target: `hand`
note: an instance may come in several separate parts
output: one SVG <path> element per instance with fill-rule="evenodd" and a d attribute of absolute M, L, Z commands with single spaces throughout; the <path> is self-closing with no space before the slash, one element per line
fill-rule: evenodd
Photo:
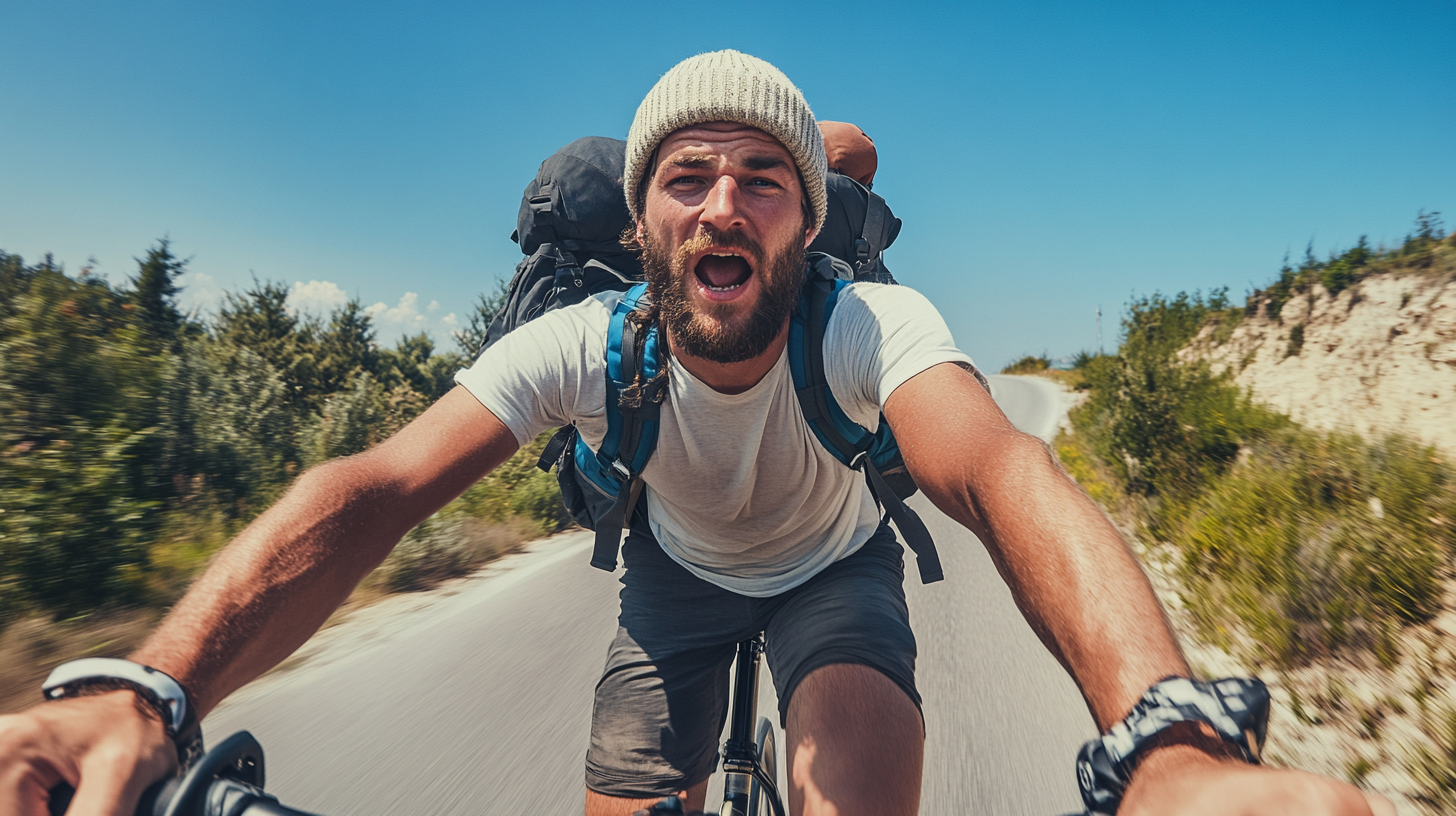
<path fill-rule="evenodd" d="M 67 816 L 133 816 L 142 791 L 177 767 L 176 749 L 159 719 L 130 691 L 121 691 L 44 703 L 18 714 L 0 716 L 0 813 L 18 816 L 46 816 L 50 789 L 63 781 L 77 789 Z"/>
<path fill-rule="evenodd" d="M 1298 814 L 1302 816 L 1396 816 L 1395 808 L 1386 798 L 1338 781 L 1302 771 L 1253 766 L 1237 761 L 1214 759 L 1194 748 L 1181 746 L 1162 749 L 1141 763 L 1119 809 L 1119 816 L 1267 816 Z"/>

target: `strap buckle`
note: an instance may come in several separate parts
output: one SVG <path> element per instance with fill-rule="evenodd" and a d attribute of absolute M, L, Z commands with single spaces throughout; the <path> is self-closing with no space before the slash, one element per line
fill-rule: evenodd
<path fill-rule="evenodd" d="M 632 479 L 633 475 L 631 469 L 619 459 L 614 459 L 610 466 L 612 472 L 624 481 L 628 481 Z"/>

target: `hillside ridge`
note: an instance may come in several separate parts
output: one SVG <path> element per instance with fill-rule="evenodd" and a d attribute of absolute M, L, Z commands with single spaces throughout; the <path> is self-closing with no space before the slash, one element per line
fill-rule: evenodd
<path fill-rule="evenodd" d="M 1210 322 L 1180 355 L 1186 361 L 1206 359 L 1216 373 L 1228 372 L 1258 400 L 1306 425 L 1325 430 L 1350 430 L 1369 438 L 1400 433 L 1433 445 L 1448 455 L 1456 455 L 1456 269 L 1394 271 L 1368 277 L 1334 293 L 1317 281 L 1289 297 L 1273 317 L 1264 302 L 1229 330 L 1226 320 Z"/>

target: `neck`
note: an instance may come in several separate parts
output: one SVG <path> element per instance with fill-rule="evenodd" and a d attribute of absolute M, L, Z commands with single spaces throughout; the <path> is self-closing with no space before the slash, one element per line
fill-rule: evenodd
<path fill-rule="evenodd" d="M 781 354 L 787 342 L 789 322 L 786 318 L 783 326 L 764 352 L 750 359 L 734 363 L 719 363 L 685 353 L 671 332 L 667 332 L 670 351 L 688 372 L 715 391 L 725 394 L 739 394 L 751 389 L 771 370 Z"/>

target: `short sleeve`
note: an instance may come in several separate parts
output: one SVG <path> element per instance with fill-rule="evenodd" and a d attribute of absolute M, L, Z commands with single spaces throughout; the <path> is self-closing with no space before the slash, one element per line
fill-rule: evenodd
<path fill-rule="evenodd" d="M 947 361 L 975 366 L 970 357 L 958 349 L 944 320 L 928 299 L 910 287 L 862 282 L 844 287 L 826 328 L 825 345 L 826 381 L 848 417 L 867 429 L 876 430 L 883 404 L 900 385 L 928 368 Z"/>
<path fill-rule="evenodd" d="M 605 391 L 605 343 L 610 314 L 601 302 L 591 297 L 581 303 L 546 314 L 510 332 L 480 355 L 473 365 L 458 372 L 454 378 L 511 430 L 520 445 L 525 445 L 544 430 L 585 419 L 601 419 L 604 415 Z"/>

